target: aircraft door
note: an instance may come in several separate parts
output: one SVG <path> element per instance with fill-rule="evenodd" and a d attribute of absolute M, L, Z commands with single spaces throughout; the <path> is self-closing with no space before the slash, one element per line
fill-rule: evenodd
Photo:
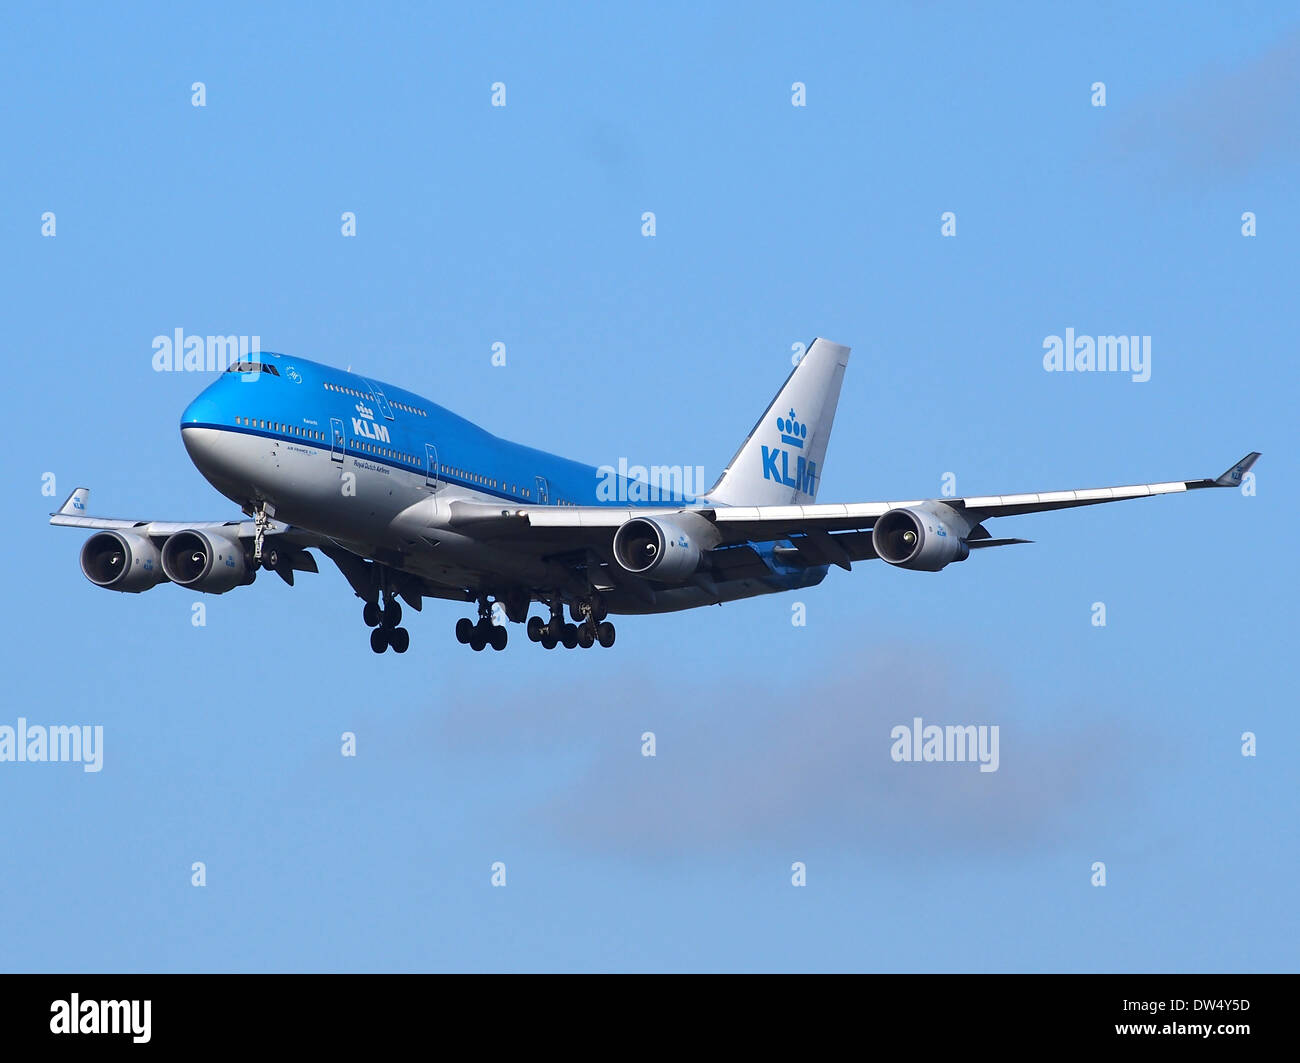
<path fill-rule="evenodd" d="M 343 423 L 340 418 L 330 418 L 331 438 L 331 457 L 333 461 L 342 463 L 346 446 Z"/>
<path fill-rule="evenodd" d="M 394 420 L 394 415 L 390 405 L 383 391 L 378 385 L 371 381 L 367 381 L 376 404 L 382 416 L 388 420 Z"/>
<path fill-rule="evenodd" d="M 438 486 L 438 459 L 436 445 L 425 443 L 426 457 L 426 485 L 436 490 Z"/>

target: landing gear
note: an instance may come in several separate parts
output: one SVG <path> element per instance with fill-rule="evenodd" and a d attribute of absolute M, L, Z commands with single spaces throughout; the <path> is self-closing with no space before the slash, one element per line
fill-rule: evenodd
<path fill-rule="evenodd" d="M 557 597 L 549 602 L 550 614 L 549 621 L 535 615 L 527 618 L 524 628 L 527 638 L 549 650 L 561 645 L 570 649 L 580 647 L 586 649 L 598 644 L 604 647 L 612 647 L 615 637 L 613 624 L 604 620 L 607 611 L 597 594 L 589 599 L 582 599 L 570 606 L 570 613 L 579 623 L 566 622 L 564 603 Z M 508 640 L 508 628 L 492 623 L 493 606 L 486 594 L 479 598 L 477 621 L 462 616 L 455 624 L 456 641 L 478 653 L 489 647 L 497 651 L 505 650 Z M 525 622 L 528 602 L 522 598 L 514 604 L 498 595 L 495 600 L 506 606 L 508 618 L 515 622 Z"/>
<path fill-rule="evenodd" d="M 588 598 L 572 603 L 569 608 L 571 618 L 577 625 L 590 618 L 597 624 L 606 619 L 607 611 L 603 599 L 598 593 L 594 593 Z"/>
<path fill-rule="evenodd" d="M 539 642 L 545 649 L 552 649 L 561 644 L 568 648 L 590 648 L 598 642 L 603 647 L 613 646 L 615 636 L 614 626 L 603 619 L 606 614 L 605 608 L 598 596 L 571 604 L 569 614 L 578 624 L 564 622 L 563 607 L 558 601 L 551 604 L 551 619 L 546 622 L 535 616 L 528 620 L 527 633 L 530 641 Z"/>
<path fill-rule="evenodd" d="M 397 653 L 405 653 L 409 647 L 410 638 L 407 630 L 399 626 L 402 616 L 402 611 L 399 603 L 391 597 L 386 599 L 383 609 L 377 602 L 367 602 L 363 609 L 363 621 L 371 628 L 370 643 L 372 650 L 376 653 L 382 653 L 390 647 Z"/>
<path fill-rule="evenodd" d="M 464 645 L 468 645 L 476 652 L 480 652 L 490 645 L 496 652 L 504 650 L 508 641 L 507 629 L 492 623 L 491 608 L 485 596 L 479 599 L 479 615 L 477 623 L 463 617 L 458 620 L 455 629 L 457 641 Z"/>
<path fill-rule="evenodd" d="M 265 537 L 275 511 L 275 507 L 264 501 L 257 505 L 253 512 L 254 520 L 254 542 L 253 561 L 254 569 L 263 563 L 263 553 Z M 266 568 L 273 568 L 275 564 L 267 560 Z"/>

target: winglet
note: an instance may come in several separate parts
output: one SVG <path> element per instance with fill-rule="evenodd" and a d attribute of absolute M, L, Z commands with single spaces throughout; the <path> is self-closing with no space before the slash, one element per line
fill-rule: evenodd
<path fill-rule="evenodd" d="M 1243 478 L 1260 456 L 1260 452 L 1251 452 L 1214 480 L 1214 485 L 1222 487 L 1234 487 L 1239 486 Z"/>
<path fill-rule="evenodd" d="M 83 487 L 77 487 L 68 497 L 55 515 L 86 516 L 88 512 L 89 488 Z"/>

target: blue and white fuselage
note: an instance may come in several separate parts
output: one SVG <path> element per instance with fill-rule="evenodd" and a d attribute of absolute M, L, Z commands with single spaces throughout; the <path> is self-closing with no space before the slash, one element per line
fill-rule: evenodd
<path fill-rule="evenodd" d="M 185 409 L 181 422 L 182 439 L 196 467 L 222 493 L 249 512 L 263 503 L 278 521 L 328 537 L 353 552 L 433 582 L 462 598 L 461 588 L 499 593 L 515 584 L 568 597 L 569 569 L 535 550 L 522 550 L 454 530 L 455 504 L 512 507 L 597 507 L 609 509 L 687 509 L 710 504 L 708 499 L 638 498 L 644 485 L 615 477 L 602 470 L 501 438 L 414 392 L 311 361 L 262 351 L 259 362 L 232 366 Z M 748 544 L 765 571 L 748 566 L 743 578 L 631 590 L 606 585 L 603 594 L 609 613 L 669 611 L 812 585 L 824 579 L 827 566 L 783 563 L 773 543 Z"/>
<path fill-rule="evenodd" d="M 478 621 L 458 620 L 456 637 L 476 650 L 506 647 L 505 621 L 527 622 L 528 638 L 548 648 L 614 644 L 611 613 L 661 613 L 811 586 L 822 582 L 831 566 L 878 559 L 895 568 L 934 573 L 980 549 L 1026 542 L 992 536 L 983 523 L 994 518 L 1209 488 L 1243 487 L 1259 453 L 1249 454 L 1216 478 L 1037 493 L 832 504 L 816 503 L 849 349 L 818 338 L 811 344 L 713 486 L 701 498 L 660 494 L 663 484 L 642 482 L 503 439 L 410 391 L 311 361 L 266 352 L 225 372 L 189 405 L 180 422 L 184 445 L 199 471 L 252 520 L 188 523 L 90 517 L 87 488 L 76 489 L 50 523 L 95 530 L 81 550 L 81 571 L 97 586 L 134 594 L 168 581 L 198 592 L 226 593 L 269 568 L 292 586 L 295 572 L 317 571 L 312 549 L 333 560 L 363 602 L 373 650 L 405 652 L 409 644 L 399 599 L 418 611 L 428 596 L 478 604 Z M 549 619 L 528 614 L 537 601 L 549 608 Z"/>

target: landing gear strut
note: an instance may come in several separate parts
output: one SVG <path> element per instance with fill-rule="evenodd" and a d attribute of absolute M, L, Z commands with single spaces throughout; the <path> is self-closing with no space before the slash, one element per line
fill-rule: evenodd
<path fill-rule="evenodd" d="M 387 586 L 386 572 L 380 572 L 381 586 L 379 600 L 366 603 L 363 608 L 363 621 L 371 628 L 370 643 L 373 652 L 381 654 L 391 647 L 396 654 L 405 653 L 409 647 L 410 638 L 407 629 L 399 626 L 402 618 L 402 608 Z"/>
<path fill-rule="evenodd" d="M 495 625 L 492 620 L 492 610 L 486 595 L 479 598 L 477 623 L 472 622 L 467 618 L 462 617 L 457 622 L 455 630 L 457 641 L 470 647 L 476 652 L 480 652 L 490 645 L 496 651 L 503 651 L 508 643 L 508 633 L 505 627 Z"/>
<path fill-rule="evenodd" d="M 256 506 L 253 513 L 254 521 L 253 564 L 255 568 L 262 566 L 265 537 L 274 513 L 274 506 L 264 501 Z"/>

